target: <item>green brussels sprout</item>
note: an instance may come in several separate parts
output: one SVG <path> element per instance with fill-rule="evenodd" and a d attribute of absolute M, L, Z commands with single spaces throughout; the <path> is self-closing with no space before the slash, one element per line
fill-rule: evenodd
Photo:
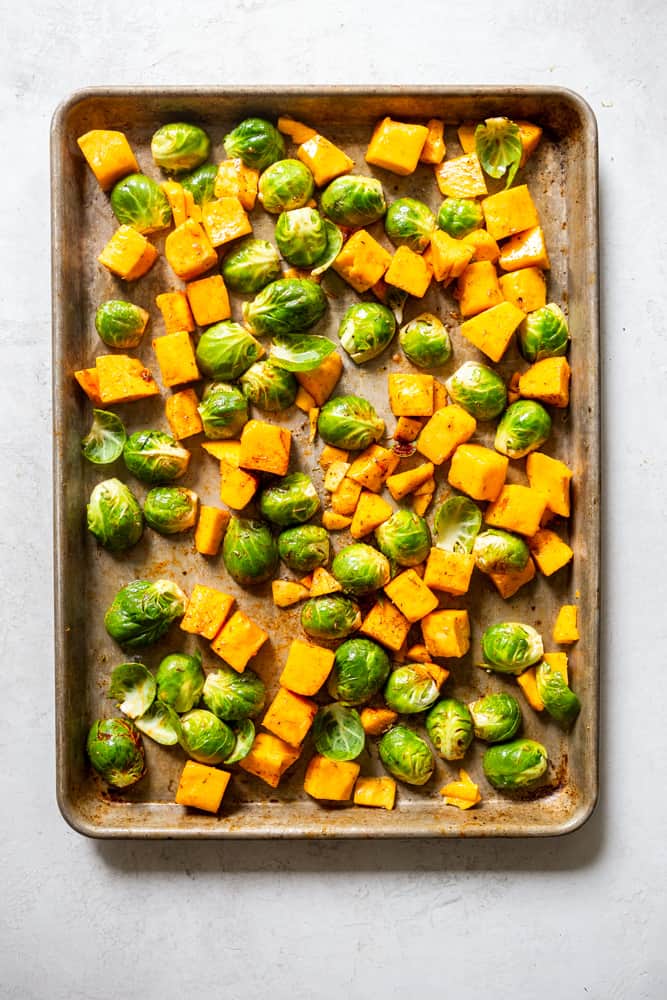
<path fill-rule="evenodd" d="M 128 437 L 123 449 L 123 457 L 127 469 L 141 481 L 150 484 L 158 484 L 175 480 L 186 473 L 191 453 L 179 444 L 172 436 L 164 432 L 151 430 L 143 430 L 134 433 Z"/>
<path fill-rule="evenodd" d="M 195 203 L 200 206 L 203 206 L 215 199 L 215 184 L 217 173 L 217 168 L 215 164 L 203 164 L 188 174 L 180 178 L 180 182 L 183 188 L 191 194 Z"/>
<path fill-rule="evenodd" d="M 480 421 L 495 419 L 500 415 L 507 405 L 508 396 L 505 384 L 500 375 L 485 365 L 474 361 L 467 361 L 445 382 L 447 391 L 452 401 Z"/>
<path fill-rule="evenodd" d="M 305 473 L 297 472 L 281 478 L 274 484 L 263 490 L 260 497 L 260 509 L 264 517 L 281 527 L 289 527 L 295 524 L 301 524 L 308 520 L 316 513 L 320 506 L 318 494 L 310 478 Z"/>
<path fill-rule="evenodd" d="M 311 172 L 300 160 L 288 158 L 274 162 L 261 174 L 258 187 L 258 197 L 260 202 L 267 211 L 273 214 L 278 214 L 305 206 L 312 197 L 314 189 L 314 180 Z"/>
<path fill-rule="evenodd" d="M 428 556 L 431 546 L 431 533 L 427 522 L 423 517 L 405 508 L 401 508 L 375 530 L 375 536 L 379 549 L 391 562 L 403 567 L 412 567 L 418 565 Z"/>
<path fill-rule="evenodd" d="M 94 770 L 113 788 L 127 788 L 137 783 L 144 775 L 146 771 L 144 749 L 140 734 L 134 724 L 129 719 L 119 718 L 95 720 L 90 729 L 87 738 L 87 753 Z"/>
<path fill-rule="evenodd" d="M 321 194 L 321 209 L 334 223 L 353 229 L 362 228 L 375 222 L 384 216 L 387 208 L 381 181 L 371 177 L 354 175 L 346 175 L 337 178 L 330 183 Z"/>
<path fill-rule="evenodd" d="M 237 379 L 263 354 L 263 348 L 255 338 L 239 324 L 231 321 L 222 321 L 208 328 L 201 335 L 196 350 L 197 366 L 204 375 L 216 380 L 229 381 Z"/>
<path fill-rule="evenodd" d="M 328 690 L 331 696 L 344 704 L 357 705 L 366 702 L 381 689 L 386 680 L 391 668 L 389 657 L 382 647 L 371 640 L 363 638 L 353 638 L 342 643 L 336 651 L 332 670 L 328 680 Z"/>
<path fill-rule="evenodd" d="M 438 227 L 452 237 L 459 239 L 465 236 L 469 233 L 482 227 L 484 222 L 484 216 L 480 205 L 475 199 L 447 197 L 443 202 L 438 213 L 437 220 Z"/>
<path fill-rule="evenodd" d="M 144 502 L 144 517 L 149 527 L 162 534 L 169 535 L 185 531 L 193 527 L 197 521 L 198 495 L 191 490 L 184 487 L 166 486 L 155 487 L 149 491 Z"/>
<path fill-rule="evenodd" d="M 529 314 L 519 328 L 518 337 L 520 350 L 525 359 L 530 362 L 534 362 L 552 357 L 564 356 L 568 350 L 569 333 L 567 320 L 562 311 L 556 304 L 550 303 Z"/>
<path fill-rule="evenodd" d="M 244 719 L 231 726 L 235 741 L 231 752 L 225 759 L 226 764 L 236 763 L 244 759 L 249 753 L 254 743 L 256 730 L 253 722 L 249 719 Z"/>
<path fill-rule="evenodd" d="M 170 580 L 160 579 L 155 581 L 143 580 L 134 580 L 118 591 L 105 615 L 104 622 L 108 634 L 121 645 L 129 649 L 138 649 L 152 644 L 165 635 L 174 620 L 183 616 L 187 600 L 186 596 L 180 588 Z"/>
<path fill-rule="evenodd" d="M 473 551 L 474 543 L 481 526 L 482 518 L 481 511 L 473 501 L 466 497 L 458 496 L 450 496 L 437 510 L 434 523 L 437 547 L 450 552 L 464 554 L 469 554 Z"/>
<path fill-rule="evenodd" d="M 213 382 L 207 388 L 197 409 L 201 418 L 205 435 L 212 439 L 232 439 L 238 437 L 248 418 L 248 408 L 246 398 L 238 388 L 226 382 Z"/>
<path fill-rule="evenodd" d="M 475 149 L 480 163 L 484 171 L 490 176 L 497 179 L 506 175 L 506 188 L 510 187 L 521 162 L 523 151 L 520 129 L 516 124 L 505 117 L 488 118 L 475 129 Z"/>
<path fill-rule="evenodd" d="M 122 300 L 107 300 L 98 307 L 95 316 L 95 328 L 101 340 L 109 347 L 129 349 L 136 348 L 140 343 L 149 320 L 149 313 L 142 308 L 132 303 Z"/>
<path fill-rule="evenodd" d="M 344 239 L 342 231 L 330 221 L 325 219 L 323 223 L 326 241 L 324 250 L 311 269 L 311 276 L 320 275 L 330 268 L 338 256 L 342 248 Z"/>
<path fill-rule="evenodd" d="M 119 709 L 125 715 L 134 720 L 144 714 L 153 703 L 156 693 L 156 681 L 151 673 L 143 663 L 128 662 L 121 664 L 114 669 L 111 675 L 108 693 L 109 697 L 117 700 Z"/>
<path fill-rule="evenodd" d="M 279 559 L 277 545 L 267 524 L 257 520 L 233 517 L 225 533 L 223 544 L 223 560 L 226 568 L 234 580 L 242 586 L 250 586 L 264 582 L 273 576 L 277 568 Z"/>
<path fill-rule="evenodd" d="M 286 529 L 278 536 L 278 547 L 281 560 L 294 572 L 307 574 L 317 567 L 325 566 L 329 562 L 330 552 L 330 543 L 328 533 L 324 528 L 314 525 L 304 525 Z"/>
<path fill-rule="evenodd" d="M 381 761 L 392 776 L 408 784 L 419 786 L 426 784 L 432 776 L 435 766 L 435 760 L 431 750 L 425 740 L 412 730 L 404 725 L 397 725 L 384 734 L 379 743 L 378 748 Z"/>
<path fill-rule="evenodd" d="M 99 483 L 92 491 L 87 508 L 87 527 L 101 545 L 111 551 L 121 551 L 129 548 L 139 541 L 143 530 L 143 519 L 140 505 L 133 494 L 125 484 L 114 478 Z"/>
<path fill-rule="evenodd" d="M 314 209 L 307 206 L 281 213 L 275 226 L 275 240 L 282 255 L 292 265 L 298 267 L 308 267 L 314 265 L 326 250 L 326 234 L 323 217 Z"/>
<path fill-rule="evenodd" d="M 532 626 L 515 622 L 501 622 L 487 628 L 482 636 L 482 650 L 485 662 L 483 665 L 498 672 L 517 675 L 540 660 L 543 654 L 543 643 L 540 635 Z"/>
<path fill-rule="evenodd" d="M 389 708 L 402 714 L 414 714 L 428 709 L 438 699 L 439 689 L 434 679 L 424 666 L 418 663 L 409 663 L 394 669 L 389 676 L 384 691 L 384 698 Z"/>
<path fill-rule="evenodd" d="M 220 719 L 226 722 L 239 722 L 248 718 L 257 716 L 265 705 L 266 691 L 264 683 L 254 671 L 247 669 L 241 674 L 225 665 L 207 675 L 202 696 L 203 701 L 207 708 Z"/>
<path fill-rule="evenodd" d="M 287 335 L 304 331 L 314 326 L 324 315 L 328 306 L 326 295 L 318 283 L 310 279 L 284 278 L 270 283 L 251 301 L 243 304 L 243 319 L 252 332 L 259 336 L 268 335 Z"/>
<path fill-rule="evenodd" d="M 475 737 L 489 743 L 497 743 L 509 740 L 516 735 L 522 720 L 522 715 L 518 700 L 513 695 L 503 692 L 486 695 L 469 704 L 468 708 L 473 721 Z"/>
<path fill-rule="evenodd" d="M 174 173 L 190 171 L 206 161 L 210 153 L 211 144 L 208 134 L 198 126 L 187 123 L 171 123 L 163 126 L 154 133 L 151 142 L 151 152 L 155 163 L 165 171 Z"/>
<path fill-rule="evenodd" d="M 168 746 L 174 746 L 182 741 L 182 729 L 180 720 L 173 708 L 164 702 L 156 700 L 144 714 L 136 720 L 135 724 L 142 733 L 161 745 Z"/>
<path fill-rule="evenodd" d="M 549 437 L 551 430 L 551 416 L 541 404 L 532 400 L 522 399 L 510 404 L 498 424 L 494 444 L 496 450 L 512 459 L 521 458 L 540 447 Z"/>
<path fill-rule="evenodd" d="M 197 650 L 193 655 L 178 653 L 169 654 L 162 659 L 158 667 L 155 678 L 157 686 L 157 699 L 169 705 L 179 714 L 190 711 L 197 703 L 201 695 L 205 680 L 200 651 Z"/>
<path fill-rule="evenodd" d="M 338 703 L 334 703 L 319 709 L 313 723 L 313 736 L 315 747 L 318 753 L 332 760 L 339 761 L 348 761 L 356 759 L 363 751 L 365 746 L 365 734 L 360 717 L 356 710 Z"/>
<path fill-rule="evenodd" d="M 326 443 L 343 449 L 356 450 L 364 449 L 381 438 L 384 432 L 385 424 L 368 401 L 355 395 L 333 397 L 321 407 L 317 426 L 318 433 Z"/>
<path fill-rule="evenodd" d="M 344 639 L 360 627 L 362 620 L 359 608 L 351 599 L 339 594 L 332 594 L 311 598 L 303 605 L 300 618 L 302 626 L 307 635 L 315 639 L 328 640 Z"/>
<path fill-rule="evenodd" d="M 454 698 L 446 698 L 438 702 L 427 715 L 425 722 L 427 732 L 439 755 L 444 759 L 450 761 L 459 760 L 463 758 L 474 737 L 473 721 L 470 713 L 466 705 Z"/>
<path fill-rule="evenodd" d="M 356 364 L 361 364 L 378 356 L 390 343 L 396 333 L 396 320 L 391 310 L 380 303 L 368 302 L 358 302 L 349 307 L 343 316 L 339 325 L 338 334 L 343 348 Z"/>
<path fill-rule="evenodd" d="M 419 368 L 426 369 L 440 367 L 448 361 L 451 355 L 451 343 L 448 332 L 439 318 L 430 313 L 422 313 L 402 327 L 399 334 L 399 343 L 409 361 Z"/>
<path fill-rule="evenodd" d="M 264 170 L 272 164 L 284 158 L 285 148 L 283 137 L 273 124 L 263 119 L 252 117 L 244 120 L 224 137 L 224 147 L 228 157 L 240 158 L 246 166 L 260 171 Z"/>
<path fill-rule="evenodd" d="M 196 709 L 186 713 L 181 718 L 182 736 L 182 746 L 188 756 L 200 763 L 214 765 L 225 761 L 234 748 L 236 742 L 234 733 L 230 727 L 210 711 L 202 709 Z"/>
<path fill-rule="evenodd" d="M 581 703 L 578 697 L 570 688 L 560 673 L 552 668 L 544 659 L 536 668 L 536 680 L 537 690 L 549 715 L 564 728 L 571 728 L 581 709 Z"/>
<path fill-rule="evenodd" d="M 419 253 L 423 252 L 429 245 L 432 235 L 436 228 L 436 220 L 434 214 L 427 205 L 413 198 L 405 197 L 396 200 L 389 206 L 385 218 L 385 230 L 388 237 L 396 246 L 406 245 L 411 249 Z"/>
<path fill-rule="evenodd" d="M 273 364 L 270 360 L 262 360 L 254 363 L 245 371 L 240 380 L 241 388 L 244 396 L 251 403 L 261 409 L 270 412 L 275 412 L 286 409 L 294 403 L 298 389 L 298 383 L 294 375 L 290 372 Z"/>
<path fill-rule="evenodd" d="M 242 294 L 255 294 L 262 290 L 265 286 L 279 278 L 281 274 L 280 257 L 276 248 L 268 241 L 252 237 L 247 237 L 234 244 L 222 261 L 221 272 L 226 285 L 231 291 Z"/>
<path fill-rule="evenodd" d="M 113 463 L 121 456 L 127 436 L 123 423 L 118 416 L 109 411 L 93 409 L 93 422 L 88 433 L 82 440 L 82 453 L 87 460 L 96 465 L 105 465 Z"/>
<path fill-rule="evenodd" d="M 278 335 L 274 337 L 270 357 L 271 364 L 290 372 L 296 372 L 311 371 L 318 367 L 329 355 L 335 351 L 335 343 L 326 337 L 308 334 L 294 334 L 290 335 Z"/>
<path fill-rule="evenodd" d="M 331 569 L 332 574 L 341 585 L 346 593 L 356 596 L 367 594 L 382 588 L 388 583 L 391 577 L 391 569 L 388 560 L 385 555 L 369 545 L 364 543 L 353 543 L 340 551 L 334 558 Z"/>
<path fill-rule="evenodd" d="M 164 229 L 171 224 L 172 214 L 169 202 L 165 193 L 155 181 L 139 172 L 124 178 L 115 185 L 110 196 L 111 207 L 119 223 L 129 225 L 141 233 L 148 234 Z"/>
<path fill-rule="evenodd" d="M 529 788 L 537 784 L 547 770 L 548 761 L 546 748 L 538 742 L 528 739 L 518 739 L 510 742 L 489 747 L 484 754 L 482 763 L 485 776 L 491 785 L 498 790 L 511 791 Z"/>
<path fill-rule="evenodd" d="M 505 531 L 498 529 L 488 529 L 479 534 L 475 540 L 473 550 L 476 565 L 479 570 L 487 574 L 496 573 L 521 572 L 526 566 L 530 557 L 529 549 L 524 539 Z"/>

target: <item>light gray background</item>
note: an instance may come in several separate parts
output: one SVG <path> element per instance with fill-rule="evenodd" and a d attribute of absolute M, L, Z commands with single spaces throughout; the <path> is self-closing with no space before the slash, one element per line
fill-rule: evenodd
<path fill-rule="evenodd" d="M 0 1 L 0 315 L 3 487 L 0 491 L 1 591 L 0 865 L 0 997 L 15 1000 L 71 1000 L 224 996 L 227 1000 L 398 997 L 425 987 L 431 996 L 465 998 L 509 993 L 518 998 L 663 999 L 667 994 L 665 895 L 665 531 L 666 364 L 665 337 L 666 9 L 664 0 L 561 0 L 557 3 L 423 0 L 406 3 L 270 0 L 183 4 L 174 0 L 120 4 Z M 583 93 L 597 114 L 600 132 L 604 403 L 604 545 L 602 793 L 599 809 L 584 829 L 566 839 L 484 843 L 93 843 L 68 830 L 54 802 L 51 578 L 48 126 L 55 105 L 70 92 L 85 85 L 291 83 L 477 83 L 561 84 Z"/>

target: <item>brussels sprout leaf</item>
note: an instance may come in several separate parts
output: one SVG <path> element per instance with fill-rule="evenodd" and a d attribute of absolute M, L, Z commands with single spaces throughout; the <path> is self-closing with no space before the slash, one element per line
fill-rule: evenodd
<path fill-rule="evenodd" d="M 317 262 L 311 273 L 314 275 L 318 275 L 324 272 L 331 266 L 338 255 L 343 245 L 343 235 L 339 228 L 328 220 L 324 220 L 324 226 L 326 238 L 326 246 L 324 252 Z"/>
<path fill-rule="evenodd" d="M 123 423 L 118 416 L 109 411 L 93 409 L 93 422 L 89 432 L 82 440 L 82 452 L 85 458 L 93 464 L 102 465 L 111 464 L 121 456 L 127 436 Z"/>
<path fill-rule="evenodd" d="M 476 152 L 482 167 L 489 176 L 495 178 L 506 177 L 506 188 L 511 186 L 521 161 L 523 149 L 519 127 L 513 122 L 504 117 L 487 119 L 483 124 L 478 125 L 475 131 Z"/>
<path fill-rule="evenodd" d="M 441 505 L 436 514 L 435 521 L 436 546 L 447 551 L 470 554 L 472 551 L 475 539 L 481 527 L 482 515 L 477 505 L 467 498 L 462 496 L 452 496 Z"/>

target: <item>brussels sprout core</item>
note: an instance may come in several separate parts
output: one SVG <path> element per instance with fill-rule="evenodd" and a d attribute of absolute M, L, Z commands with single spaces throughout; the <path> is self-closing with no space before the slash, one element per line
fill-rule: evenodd
<path fill-rule="evenodd" d="M 459 760 L 463 758 L 474 737 L 473 722 L 471 715 L 467 707 L 461 702 L 451 697 L 440 701 L 432 708 L 426 718 L 426 727 L 429 736 L 440 756 L 447 760 Z"/>

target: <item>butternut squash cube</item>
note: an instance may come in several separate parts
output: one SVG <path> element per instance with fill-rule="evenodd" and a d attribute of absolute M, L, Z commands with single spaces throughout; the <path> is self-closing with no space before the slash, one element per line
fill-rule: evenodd
<path fill-rule="evenodd" d="M 433 397 L 434 379 L 433 375 L 417 374 L 390 373 L 388 377 L 389 398 L 392 411 L 395 416 L 415 417 L 420 416 L 431 416 L 433 412 Z"/>
<path fill-rule="evenodd" d="M 500 249 L 497 243 L 491 235 L 484 229 L 478 229 L 464 236 L 461 242 L 473 248 L 472 262 L 486 260 L 495 263 L 498 259 L 500 255 Z"/>
<path fill-rule="evenodd" d="M 192 332 L 196 328 L 186 293 L 181 291 L 176 291 L 156 295 L 156 304 L 162 314 L 167 334 L 183 331 Z"/>
<path fill-rule="evenodd" d="M 503 244 L 498 263 L 503 270 L 510 272 L 529 267 L 534 267 L 546 270 L 550 268 L 550 264 L 543 231 L 540 226 L 536 226 L 517 234 Z"/>
<path fill-rule="evenodd" d="M 398 713 L 388 708 L 378 708 L 366 707 L 361 710 L 360 717 L 363 728 L 367 735 L 376 736 L 380 735 L 385 732 L 391 727 L 398 717 Z"/>
<path fill-rule="evenodd" d="M 520 120 L 515 123 L 519 129 L 523 149 L 520 167 L 524 166 L 527 160 L 533 153 L 540 141 L 543 131 L 541 127 L 524 120 Z"/>
<path fill-rule="evenodd" d="M 443 231 L 437 229 L 432 236 L 429 246 L 424 253 L 424 259 L 432 269 L 435 280 L 446 285 L 453 279 L 459 277 L 465 270 L 473 257 L 474 249 L 460 240 L 455 239 Z"/>
<path fill-rule="evenodd" d="M 579 637 L 577 622 L 578 608 L 574 605 L 563 605 L 559 610 L 556 621 L 553 628 L 553 640 L 558 643 L 563 644 L 570 644 L 578 641 Z"/>
<path fill-rule="evenodd" d="M 407 246 L 399 246 L 395 252 L 384 278 L 386 284 L 399 288 L 409 294 L 419 298 L 423 297 L 429 287 L 432 276 L 432 268 L 424 256 L 414 251 Z"/>
<path fill-rule="evenodd" d="M 302 584 L 298 582 L 287 580 L 273 580 L 271 585 L 273 601 L 276 607 L 283 608 L 289 607 L 302 601 L 307 599 L 310 595 L 310 591 Z"/>
<path fill-rule="evenodd" d="M 544 652 L 543 659 L 549 666 L 553 672 L 559 673 L 566 684 L 569 684 L 568 663 L 568 654 L 563 651 L 555 652 Z"/>
<path fill-rule="evenodd" d="M 569 387 L 571 371 L 567 359 L 563 357 L 552 357 L 538 361 L 519 377 L 519 393 L 523 398 L 536 399 L 559 408 L 566 408 L 569 403 Z"/>
<path fill-rule="evenodd" d="M 352 521 L 352 517 L 344 515 L 331 511 L 323 511 L 322 518 L 322 526 L 329 531 L 341 531 L 351 526 Z"/>
<path fill-rule="evenodd" d="M 544 711 L 544 704 L 537 687 L 536 676 L 536 667 L 532 666 L 519 675 L 516 679 L 526 698 L 530 706 L 536 711 Z"/>
<path fill-rule="evenodd" d="M 394 807 L 396 794 L 396 781 L 389 777 L 359 777 L 354 787 L 353 801 L 355 805 L 380 808 L 391 811 Z"/>
<path fill-rule="evenodd" d="M 510 302 L 519 308 L 526 314 L 542 307 L 546 304 L 546 282 L 542 271 L 534 266 L 514 271 L 500 277 L 499 284 L 505 300 Z"/>
<path fill-rule="evenodd" d="M 186 207 L 185 190 L 181 184 L 173 180 L 168 180 L 161 183 L 160 186 L 166 195 L 172 211 L 172 218 L 174 227 L 178 227 L 184 223 L 188 217 L 188 213 Z"/>
<path fill-rule="evenodd" d="M 437 379 L 434 379 L 434 412 L 448 405 L 449 401 L 447 394 L 446 386 Z"/>
<path fill-rule="evenodd" d="M 416 662 L 426 664 L 430 662 L 431 656 L 424 644 L 415 644 L 407 650 L 407 659 Z"/>
<path fill-rule="evenodd" d="M 219 461 L 225 460 L 231 466 L 238 468 L 240 464 L 240 453 L 241 445 L 240 441 L 229 440 L 202 441 L 201 446 L 206 452 Z"/>
<path fill-rule="evenodd" d="M 499 362 L 502 358 L 510 343 L 514 332 L 525 318 L 523 311 L 509 302 L 501 303 L 464 322 L 460 329 L 462 335 L 494 362 Z"/>
<path fill-rule="evenodd" d="M 240 158 L 230 158 L 220 162 L 214 184 L 214 193 L 217 200 L 230 197 L 237 198 L 245 210 L 250 211 L 254 208 L 257 196 L 259 175 L 258 171 L 246 166 Z"/>
<path fill-rule="evenodd" d="M 107 191 L 118 181 L 129 174 L 140 171 L 137 160 L 124 133 L 119 131 L 96 129 L 88 132 L 78 138 L 77 143 L 103 191 Z"/>
<path fill-rule="evenodd" d="M 476 444 L 464 444 L 459 446 L 453 454 L 448 477 L 450 485 L 476 500 L 491 501 L 496 499 L 504 485 L 510 459 L 493 450 Z"/>
<path fill-rule="evenodd" d="M 102 406 L 102 401 L 99 391 L 99 381 L 96 367 L 74 371 L 74 377 L 79 385 L 91 402 L 98 406 Z"/>
<path fill-rule="evenodd" d="M 332 265 L 333 270 L 338 274 L 359 293 L 365 292 L 372 288 L 383 276 L 387 270 L 392 260 L 392 255 L 369 233 L 365 230 L 361 229 L 352 234 L 345 243 Z"/>
<path fill-rule="evenodd" d="M 531 553 L 541 572 L 546 576 L 550 576 L 569 563 L 572 559 L 574 554 L 572 549 L 554 532 L 548 529 L 543 528 L 535 533 L 529 540 L 529 546 Z"/>
<path fill-rule="evenodd" d="M 313 571 L 310 592 L 311 597 L 321 596 L 342 591 L 342 585 L 327 570 L 322 567 L 318 567 Z"/>
<path fill-rule="evenodd" d="M 488 190 L 482 169 L 478 157 L 474 151 L 441 163 L 435 170 L 437 184 L 442 195 L 446 197 L 473 198 L 486 195 Z"/>
<path fill-rule="evenodd" d="M 234 669 L 240 673 L 244 671 L 250 659 L 256 655 L 268 638 L 268 634 L 259 626 L 241 611 L 236 611 L 224 625 L 215 639 L 211 644 L 211 649 Z"/>
<path fill-rule="evenodd" d="M 474 556 L 466 553 L 450 552 L 433 546 L 430 552 L 427 563 L 423 582 L 430 588 L 456 596 L 467 593 L 475 564 Z"/>
<path fill-rule="evenodd" d="M 160 394 L 159 389 L 151 373 L 139 359 L 125 355 L 99 355 L 96 360 L 96 370 L 100 400 L 103 405 L 135 401 Z"/>
<path fill-rule="evenodd" d="M 157 249 L 148 241 L 146 237 L 129 225 L 121 225 L 108 242 L 98 257 L 98 261 L 112 273 L 127 281 L 134 281 L 144 275 L 154 263 L 158 255 Z"/>
<path fill-rule="evenodd" d="M 180 778 L 175 800 L 178 804 L 212 813 L 217 813 L 232 774 L 214 767 L 188 760 L 185 764 Z"/>
<path fill-rule="evenodd" d="M 352 761 L 338 761 L 316 754 L 311 760 L 307 768 L 304 783 L 304 790 L 312 797 L 319 800 L 340 801 L 348 801 L 352 796 L 352 792 L 360 770 L 360 765 Z"/>
<path fill-rule="evenodd" d="M 308 126 L 293 119 L 289 116 L 280 116 L 277 123 L 277 127 L 280 132 L 289 136 L 295 144 L 299 144 L 303 143 L 316 136 L 317 132 Z"/>
<path fill-rule="evenodd" d="M 242 469 L 231 464 L 224 457 L 220 462 L 220 498 L 223 503 L 235 510 L 242 510 L 253 499 L 258 487 L 258 477 Z"/>
<path fill-rule="evenodd" d="M 439 610 L 431 613 L 421 620 L 421 626 L 424 642 L 431 656 L 446 658 L 461 658 L 468 652 L 470 645 L 470 626 L 467 610 Z"/>
<path fill-rule="evenodd" d="M 512 571 L 491 573 L 489 575 L 500 595 L 504 599 L 508 599 L 514 595 L 519 589 L 534 579 L 536 574 L 534 561 L 530 557 L 525 568 L 520 571 Z"/>
<path fill-rule="evenodd" d="M 426 582 L 412 569 L 408 569 L 395 577 L 384 587 L 384 591 L 408 622 L 415 623 L 438 607 L 438 597 L 433 594 Z"/>
<path fill-rule="evenodd" d="M 412 469 L 394 475 L 389 477 L 386 484 L 388 489 L 394 500 L 399 501 L 409 494 L 412 493 L 422 485 L 433 477 L 434 469 L 432 462 L 426 462 Z"/>
<path fill-rule="evenodd" d="M 212 246 L 218 247 L 242 236 L 252 233 L 252 225 L 238 197 L 224 197 L 207 203 L 202 210 L 202 222 Z"/>
<path fill-rule="evenodd" d="M 332 493 L 336 491 L 346 476 L 351 466 L 349 462 L 345 461 L 334 461 L 327 468 L 323 484 L 326 491 Z"/>
<path fill-rule="evenodd" d="M 291 434 L 288 429 L 257 420 L 250 420 L 244 425 L 241 437 L 240 464 L 242 468 L 271 473 L 280 476 L 286 475 L 289 465 L 291 445 Z"/>
<path fill-rule="evenodd" d="M 192 219 L 187 219 L 184 223 L 174 229 L 167 237 L 165 243 L 165 256 L 175 274 L 184 281 L 189 281 L 203 274 L 217 264 L 218 257 L 202 225 Z"/>
<path fill-rule="evenodd" d="M 440 690 L 450 675 L 450 671 L 429 660 L 423 663 L 424 668 L 434 680 Z"/>
<path fill-rule="evenodd" d="M 434 492 L 421 495 L 413 494 L 412 501 L 412 508 L 414 512 L 420 516 L 424 516 L 433 500 Z"/>
<path fill-rule="evenodd" d="M 316 134 L 299 145 L 297 152 L 297 156 L 310 170 L 313 175 L 316 186 L 321 187 L 338 177 L 351 171 L 354 166 L 354 162 L 344 151 L 320 134 Z"/>
<path fill-rule="evenodd" d="M 239 766 L 245 771 L 258 777 L 273 788 L 278 787 L 281 779 L 286 770 L 298 759 L 301 752 L 274 735 L 267 733 L 257 733 L 251 750 L 243 760 L 239 761 Z"/>
<path fill-rule="evenodd" d="M 363 621 L 359 633 L 377 641 L 391 650 L 396 652 L 401 649 L 410 630 L 411 624 L 394 605 L 390 600 L 380 597 L 367 614 Z"/>
<path fill-rule="evenodd" d="M 329 445 L 325 445 L 320 455 L 319 461 L 319 465 L 324 469 L 328 468 L 331 464 L 338 461 L 343 462 L 347 462 L 349 458 L 349 451 Z"/>
<path fill-rule="evenodd" d="M 195 547 L 200 554 L 212 556 L 217 555 L 225 532 L 229 523 L 231 516 L 228 511 L 205 505 L 200 505 L 199 517 L 195 533 Z"/>
<path fill-rule="evenodd" d="M 350 534 L 355 539 L 361 539 L 373 531 L 381 524 L 385 522 L 392 514 L 393 510 L 389 503 L 382 497 L 370 491 L 362 491 L 350 527 Z"/>
<path fill-rule="evenodd" d="M 194 390 L 190 388 L 175 393 L 167 398 L 165 405 L 165 414 L 173 437 L 177 440 L 182 440 L 202 432 L 203 426 L 198 410 L 199 400 Z"/>
<path fill-rule="evenodd" d="M 282 739 L 291 746 L 299 747 L 311 727 L 318 708 L 316 703 L 281 686 L 268 708 L 261 724 L 270 732 Z"/>
<path fill-rule="evenodd" d="M 459 299 L 459 309 L 463 317 L 471 317 L 503 302 L 503 297 L 495 267 L 490 261 L 485 260 L 469 264 L 461 274 L 457 282 L 457 295 Z"/>
<path fill-rule="evenodd" d="M 303 412 L 307 414 L 315 407 L 315 399 L 301 386 L 299 386 L 295 400 L 295 405 Z"/>
<path fill-rule="evenodd" d="M 205 638 L 211 640 L 215 638 L 228 616 L 234 603 L 234 597 L 213 588 L 197 584 L 193 589 L 187 605 L 185 614 L 180 623 L 180 628 L 187 633 L 200 635 Z"/>
<path fill-rule="evenodd" d="M 458 127 L 457 132 L 459 142 L 464 153 L 470 153 L 475 152 L 476 148 L 475 131 L 478 123 L 469 121 L 463 123 Z"/>
<path fill-rule="evenodd" d="M 348 516 L 353 515 L 360 497 L 362 489 L 362 485 L 352 480 L 345 476 L 336 491 L 331 494 L 331 505 L 332 509 L 335 513 Z"/>
<path fill-rule="evenodd" d="M 566 464 L 536 451 L 530 453 L 526 459 L 526 470 L 530 486 L 546 497 L 547 510 L 564 517 L 570 517 L 570 484 L 573 474 Z"/>
<path fill-rule="evenodd" d="M 339 352 L 333 352 L 316 368 L 307 372 L 295 372 L 298 383 L 312 396 L 316 406 L 321 407 L 327 400 L 333 391 L 341 376 L 343 369 L 343 362 Z"/>
<path fill-rule="evenodd" d="M 395 441 L 406 442 L 411 443 L 417 438 L 423 427 L 423 423 L 419 420 L 407 417 L 401 416 L 397 422 L 393 437 Z"/>
<path fill-rule="evenodd" d="M 372 444 L 362 452 L 358 456 L 351 464 L 347 475 L 353 480 L 372 492 L 380 492 L 385 481 L 394 471 L 399 463 L 399 457 L 391 450 L 376 444 Z"/>
<path fill-rule="evenodd" d="M 231 312 L 229 297 L 222 275 L 217 274 L 188 283 L 186 287 L 186 293 L 196 324 L 202 327 L 220 322 L 230 318 Z"/>
<path fill-rule="evenodd" d="M 539 225 L 539 216 L 527 186 L 524 184 L 501 191 L 482 200 L 481 205 L 484 214 L 487 231 L 497 240 L 503 239 L 517 233 L 525 231 Z"/>
<path fill-rule="evenodd" d="M 286 663 L 279 679 L 281 686 L 299 695 L 312 696 L 318 692 L 327 679 L 333 667 L 335 652 L 326 648 L 299 640 L 294 640 L 291 644 Z"/>
<path fill-rule="evenodd" d="M 429 134 L 428 128 L 422 125 L 405 123 L 393 120 L 389 116 L 377 123 L 365 156 L 366 162 L 385 169 L 402 176 L 406 176 L 414 172 Z"/>
<path fill-rule="evenodd" d="M 197 380 L 201 378 L 196 362 L 195 354 L 190 336 L 185 330 L 153 339 L 152 345 L 158 360 L 163 384 L 168 387 L 179 385 Z"/>
<path fill-rule="evenodd" d="M 450 458 L 458 446 L 466 442 L 474 434 L 477 425 L 475 419 L 459 406 L 452 404 L 436 411 L 424 427 L 417 440 L 417 450 L 434 464 L 439 465 Z"/>
<path fill-rule="evenodd" d="M 426 495 L 430 495 L 434 493 L 436 488 L 435 478 L 429 478 L 412 493 L 413 498 Z"/>
<path fill-rule="evenodd" d="M 465 770 L 461 769 L 459 772 L 459 781 L 448 782 L 439 792 L 444 798 L 446 804 L 454 806 L 462 810 L 466 810 L 473 807 L 481 801 L 481 796 L 478 785 L 474 783 Z"/>
<path fill-rule="evenodd" d="M 441 119 L 433 118 L 428 121 L 427 126 L 427 136 L 419 158 L 419 162 L 436 165 L 442 162 L 446 153 L 446 147 L 444 139 L 444 121 Z"/>
<path fill-rule="evenodd" d="M 541 518 L 546 507 L 546 500 L 544 496 L 532 488 L 516 484 L 506 484 L 502 489 L 497 499 L 488 506 L 485 515 L 485 520 L 489 525 L 516 532 L 523 535 L 532 536 L 539 530 Z"/>

